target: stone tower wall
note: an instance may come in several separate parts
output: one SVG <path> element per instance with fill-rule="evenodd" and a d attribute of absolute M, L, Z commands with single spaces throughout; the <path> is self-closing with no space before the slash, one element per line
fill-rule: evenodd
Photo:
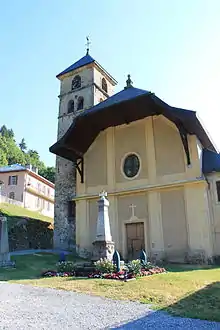
<path fill-rule="evenodd" d="M 93 67 L 90 65 L 76 70 L 69 75 L 63 78 L 61 82 L 60 93 L 60 100 L 58 120 L 58 131 L 57 138 L 58 140 L 64 135 L 71 125 L 74 119 L 78 114 L 96 104 L 102 99 L 106 98 L 105 93 L 100 92 L 100 89 L 95 88 L 95 84 L 101 87 L 101 79 L 103 76 Z M 69 203 L 77 193 L 76 190 L 76 170 L 73 162 L 67 160 L 58 156 L 56 158 L 55 194 L 54 219 L 54 248 L 71 250 L 75 248 L 75 240 L 76 230 L 75 226 L 76 222 L 74 217 L 70 217 L 68 211 L 69 207 Z M 76 74 L 81 76 L 81 87 L 75 90 L 71 90 L 72 80 Z M 77 110 L 77 102 L 79 97 L 84 97 L 84 106 L 82 110 Z M 70 100 L 74 100 L 74 112 L 68 113 L 68 104 Z M 110 83 L 108 80 L 109 91 L 112 95 L 112 88 Z"/>

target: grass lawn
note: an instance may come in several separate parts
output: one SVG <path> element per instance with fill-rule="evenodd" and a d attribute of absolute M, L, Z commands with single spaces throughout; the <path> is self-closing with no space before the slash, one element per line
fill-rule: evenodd
<path fill-rule="evenodd" d="M 38 278 L 41 271 L 55 268 L 55 264 L 59 257 L 49 254 L 37 254 L 32 255 L 16 257 L 17 269 L 0 270 L 0 279 L 23 284 L 67 290 L 87 293 L 115 299 L 121 299 L 137 301 L 144 303 L 151 304 L 153 308 L 166 310 L 173 314 L 183 316 L 211 320 L 220 321 L 220 268 L 207 267 L 179 266 L 173 266 L 167 267 L 168 272 L 164 274 L 158 274 L 125 283 L 120 281 L 93 279 L 55 278 Z M 69 260 L 74 260 L 70 255 Z"/>
<path fill-rule="evenodd" d="M 4 214 L 10 218 L 8 219 L 10 222 L 10 219 L 13 220 L 13 217 L 26 217 L 39 220 L 44 221 L 51 223 L 53 223 L 54 220 L 51 218 L 43 215 L 38 212 L 28 210 L 28 209 L 15 205 L 7 203 L 1 203 L 0 206 L 0 211 Z"/>

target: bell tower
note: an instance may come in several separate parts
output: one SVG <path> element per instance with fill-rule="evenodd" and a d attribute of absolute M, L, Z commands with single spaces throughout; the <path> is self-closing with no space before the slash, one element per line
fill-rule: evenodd
<path fill-rule="evenodd" d="M 70 127 L 73 121 L 76 116 L 109 97 L 113 95 L 113 89 L 117 82 L 103 67 L 89 55 L 89 41 L 87 37 L 87 48 L 86 55 L 60 73 L 56 76 L 60 81 L 60 86 L 58 124 L 57 140 L 60 140 Z M 54 216 L 54 247 L 61 249 L 75 249 L 75 203 L 72 201 L 76 194 L 76 171 L 74 163 L 56 155 L 55 199 Z"/>

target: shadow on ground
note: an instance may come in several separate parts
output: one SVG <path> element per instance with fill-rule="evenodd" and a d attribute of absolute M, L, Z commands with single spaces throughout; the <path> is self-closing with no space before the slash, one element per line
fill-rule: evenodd
<path fill-rule="evenodd" d="M 216 322 L 212 322 L 204 320 L 184 318 L 180 317 L 174 317 L 166 313 L 162 312 L 149 312 L 147 315 L 136 320 L 117 326 L 110 328 L 112 330 L 120 329 L 123 330 L 123 329 L 128 330 L 128 329 L 132 330 L 151 329 L 149 328 L 156 329 L 201 329 L 206 329 L 206 330 L 210 329 L 215 330 L 220 329 L 220 323 Z"/>
<path fill-rule="evenodd" d="M 152 327 L 156 329 L 168 329 L 172 328 L 179 329 L 201 328 L 210 329 L 220 329 L 220 282 L 215 282 L 215 283 L 208 285 L 204 288 L 178 301 L 178 302 L 156 312 L 149 312 L 143 317 L 127 323 L 123 325 L 117 326 L 110 329 L 145 329 L 149 327 Z"/>

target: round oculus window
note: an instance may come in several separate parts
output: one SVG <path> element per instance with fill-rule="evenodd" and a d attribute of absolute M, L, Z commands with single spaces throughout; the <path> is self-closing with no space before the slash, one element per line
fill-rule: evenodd
<path fill-rule="evenodd" d="M 131 178 L 135 177 L 138 173 L 140 169 L 140 161 L 137 155 L 135 154 L 129 154 L 125 159 L 123 165 L 123 171 L 126 176 L 126 177 Z"/>

